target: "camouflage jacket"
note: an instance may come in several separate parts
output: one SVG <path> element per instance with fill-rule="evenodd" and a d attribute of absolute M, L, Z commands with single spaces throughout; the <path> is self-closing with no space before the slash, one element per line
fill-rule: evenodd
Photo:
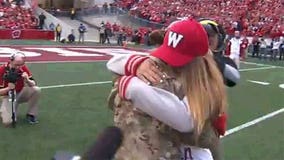
<path fill-rule="evenodd" d="M 151 117 L 134 107 L 131 101 L 123 100 L 118 96 L 117 92 L 117 88 L 115 85 L 109 97 L 109 104 L 110 108 L 114 110 L 114 124 L 122 129 L 124 136 L 124 140 L 122 145 L 117 153 L 115 157 L 116 160 L 176 160 L 180 159 L 179 148 L 174 145 L 170 140 L 168 133 L 171 129 L 157 120 Z"/>
<path fill-rule="evenodd" d="M 209 120 L 206 124 L 200 137 L 195 142 L 193 133 L 180 133 L 163 124 L 157 120 L 140 111 L 134 107 L 131 101 L 123 100 L 118 96 L 117 91 L 116 82 L 109 97 L 109 106 L 114 112 L 114 124 L 122 129 L 124 133 L 124 140 L 123 144 L 120 148 L 115 157 L 116 160 L 178 160 L 181 158 L 179 148 L 180 143 L 205 148 L 209 148 L 213 154 L 214 160 L 219 160 L 219 137 L 215 134 L 216 133 Z M 167 79 L 166 77 L 162 83 L 154 85 L 156 87 L 164 89 L 176 95 L 181 99 L 184 97 L 181 84 L 169 67 L 164 64 L 159 63 L 167 75 Z"/>

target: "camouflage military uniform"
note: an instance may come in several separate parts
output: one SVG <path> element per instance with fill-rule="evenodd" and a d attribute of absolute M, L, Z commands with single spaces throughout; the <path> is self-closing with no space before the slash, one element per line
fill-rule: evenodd
<path fill-rule="evenodd" d="M 168 160 L 179 159 L 178 149 L 170 142 L 167 134 L 165 134 L 168 127 L 164 125 L 158 121 L 135 108 L 130 101 L 122 100 L 117 94 L 113 94 L 111 99 L 113 100 L 114 120 L 114 124 L 122 129 L 124 136 L 124 140 L 122 145 L 117 153 L 115 157 L 116 160 Z M 111 92 L 115 93 L 116 91 Z"/>
<path fill-rule="evenodd" d="M 219 155 L 219 150 L 213 151 L 219 143 L 219 138 L 216 136 L 215 131 L 209 122 L 207 123 L 205 128 L 202 133 L 197 142 L 194 141 L 194 137 L 192 133 L 180 133 L 172 129 L 153 118 L 135 108 L 131 102 L 132 101 L 122 100 L 119 96 L 118 97 L 116 83 L 109 97 L 109 106 L 114 112 L 114 124 L 122 129 L 124 136 L 124 140 L 123 144 L 117 153 L 115 157 L 116 160 L 180 160 L 181 158 L 179 147 L 182 144 L 186 144 L 194 146 L 199 146 L 205 148 L 209 148 L 213 155 Z M 165 82 L 155 85 L 155 87 L 162 88 L 177 95 L 181 100 L 184 96 L 180 82 L 175 78 L 176 76 L 169 67 L 162 63 L 159 63 L 168 76 L 164 81 Z M 218 160 L 218 158 L 214 160 Z"/>

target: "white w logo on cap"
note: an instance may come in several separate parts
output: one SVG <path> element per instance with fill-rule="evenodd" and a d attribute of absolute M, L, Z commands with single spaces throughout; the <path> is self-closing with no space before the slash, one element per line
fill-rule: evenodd
<path fill-rule="evenodd" d="M 181 40 L 182 40 L 183 36 L 183 35 L 175 33 L 175 32 L 170 31 L 169 34 L 168 42 L 168 46 L 172 46 L 173 48 L 177 48 L 176 47 Z"/>

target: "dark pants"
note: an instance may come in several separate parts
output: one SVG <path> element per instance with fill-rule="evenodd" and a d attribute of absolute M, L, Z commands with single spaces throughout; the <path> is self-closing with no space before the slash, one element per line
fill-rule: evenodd
<path fill-rule="evenodd" d="M 71 20 L 74 20 L 75 16 L 75 14 L 71 14 Z"/>
<path fill-rule="evenodd" d="M 39 29 L 43 29 L 43 27 L 44 23 L 42 22 L 40 22 L 39 25 Z"/>
<path fill-rule="evenodd" d="M 103 35 L 105 36 L 105 42 L 106 40 L 108 44 L 110 44 L 110 40 L 108 35 L 107 34 Z"/>
<path fill-rule="evenodd" d="M 280 52 L 279 60 L 283 60 L 282 59 L 284 60 L 284 48 L 282 48 L 281 47 Z"/>
<path fill-rule="evenodd" d="M 279 50 L 277 49 L 273 49 L 272 51 L 272 55 L 270 60 L 272 60 L 276 61 L 276 58 L 279 52 Z"/>
<path fill-rule="evenodd" d="M 265 59 L 267 58 L 267 52 L 266 48 L 260 48 L 260 54 L 259 58 L 262 59 L 262 58 Z"/>
<path fill-rule="evenodd" d="M 123 46 L 123 36 L 121 35 L 119 35 L 117 40 L 117 44 L 120 46 Z"/>
<path fill-rule="evenodd" d="M 99 43 L 104 44 L 105 42 L 105 34 L 104 33 L 100 33 L 99 39 Z"/>
<path fill-rule="evenodd" d="M 256 57 L 259 57 L 259 48 L 256 44 L 255 46 L 254 44 L 253 49 L 252 57 L 255 57 L 256 54 Z"/>
<path fill-rule="evenodd" d="M 60 41 L 61 37 L 61 32 L 56 32 L 56 41 Z"/>

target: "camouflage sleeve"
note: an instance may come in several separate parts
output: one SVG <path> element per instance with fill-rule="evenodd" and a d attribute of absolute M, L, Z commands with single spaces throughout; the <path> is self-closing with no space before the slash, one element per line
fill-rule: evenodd
<path fill-rule="evenodd" d="M 112 88 L 109 95 L 107 100 L 108 104 L 108 106 L 112 111 L 115 104 L 115 97 L 117 96 L 118 92 L 118 79 L 121 77 L 118 75 L 114 75 L 112 84 Z"/>

